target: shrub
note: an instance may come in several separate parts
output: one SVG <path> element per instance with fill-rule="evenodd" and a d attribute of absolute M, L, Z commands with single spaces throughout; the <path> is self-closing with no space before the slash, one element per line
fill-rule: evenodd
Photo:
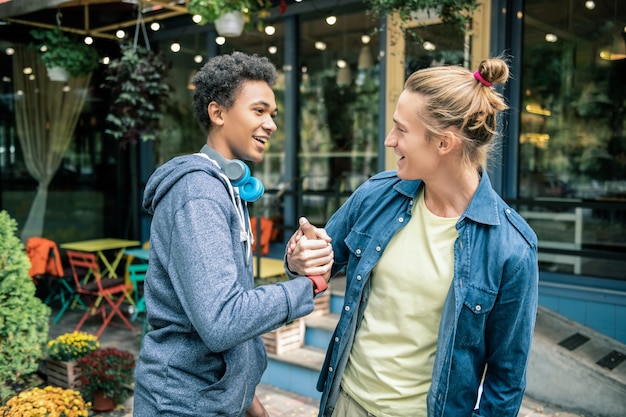
<path fill-rule="evenodd" d="M 23 245 L 16 235 L 17 223 L 6 211 L 0 211 L 0 372 L 1 400 L 5 400 L 12 393 L 8 386 L 17 383 L 22 376 L 36 372 L 47 339 L 50 308 L 35 296 L 36 288 L 29 275 L 30 262 Z"/>
<path fill-rule="evenodd" d="M 76 361 L 99 347 L 99 343 L 97 337 L 88 333 L 75 331 L 75 332 L 63 334 L 54 339 L 49 341 L 47 345 L 48 358 L 61 361 Z"/>
<path fill-rule="evenodd" d="M 0 415 L 4 417 L 46 417 L 50 416 L 63 417 L 88 417 L 88 411 L 85 403 L 79 392 L 69 389 L 65 389 L 58 387 L 47 386 L 43 388 L 36 387 L 21 393 L 9 399 L 5 405 L 0 407 Z"/>

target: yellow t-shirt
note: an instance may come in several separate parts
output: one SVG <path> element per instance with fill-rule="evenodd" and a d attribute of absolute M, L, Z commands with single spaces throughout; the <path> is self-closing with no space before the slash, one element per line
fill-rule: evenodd
<path fill-rule="evenodd" d="M 392 238 L 371 276 L 371 292 L 361 325 L 356 334 L 342 382 L 342 388 L 366 410 L 379 417 L 413 417 L 426 416 L 426 396 L 430 386 L 440 320 L 445 299 L 453 277 L 454 253 L 454 243 L 458 235 L 455 226 L 458 218 L 444 218 L 433 215 L 424 205 L 423 190 L 417 198 L 413 210 L 413 215 L 407 225 Z"/>

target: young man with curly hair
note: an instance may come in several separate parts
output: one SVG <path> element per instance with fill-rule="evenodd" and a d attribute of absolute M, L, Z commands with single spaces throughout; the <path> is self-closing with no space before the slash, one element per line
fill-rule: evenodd
<path fill-rule="evenodd" d="M 236 52 L 231 55 L 222 55 L 209 60 L 193 79 L 195 87 L 193 106 L 197 120 L 207 133 L 206 144 L 199 153 L 174 158 L 156 170 L 149 180 L 145 189 L 143 206 L 153 216 L 150 237 L 150 257 L 144 292 L 150 329 L 146 334 L 136 368 L 134 417 L 177 416 L 227 416 L 264 417 L 269 415 L 254 393 L 268 362 L 260 335 L 312 312 L 317 283 L 303 275 L 284 283 L 254 287 L 250 224 L 246 203 L 260 197 L 262 186 L 252 178 L 239 178 L 240 160 L 260 162 L 276 127 L 277 106 L 272 88 L 277 78 L 276 68 L 265 58 Z M 319 240 L 314 250 L 326 262 L 314 272 L 329 277 L 333 250 L 325 241 Z"/>

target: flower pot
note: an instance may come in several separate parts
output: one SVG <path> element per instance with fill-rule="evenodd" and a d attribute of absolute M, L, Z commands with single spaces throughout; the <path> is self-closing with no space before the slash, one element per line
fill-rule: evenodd
<path fill-rule="evenodd" d="M 241 35 L 243 31 L 245 23 L 244 17 L 242 13 L 238 11 L 226 13 L 218 18 L 214 23 L 217 31 L 219 35 L 226 37 L 236 37 Z"/>
<path fill-rule="evenodd" d="M 75 362 L 71 361 L 69 362 L 50 359 L 46 359 L 46 372 L 48 384 L 58 386 L 64 388 L 75 388 L 76 386 L 75 382 L 76 376 L 74 369 Z"/>
<path fill-rule="evenodd" d="M 47 67 L 47 72 L 49 79 L 53 81 L 66 82 L 69 80 L 70 75 L 67 70 L 61 67 Z"/>
<path fill-rule="evenodd" d="M 104 392 L 105 391 L 98 391 L 94 392 L 91 410 L 96 411 L 103 412 L 110 411 L 115 409 L 116 405 L 115 401 L 111 398 L 107 397 Z"/>

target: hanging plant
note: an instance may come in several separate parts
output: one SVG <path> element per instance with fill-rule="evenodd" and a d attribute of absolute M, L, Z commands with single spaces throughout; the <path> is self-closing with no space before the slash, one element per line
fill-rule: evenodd
<path fill-rule="evenodd" d="M 365 0 L 366 7 L 377 15 L 382 16 L 389 14 L 397 13 L 400 22 L 394 22 L 399 24 L 402 29 L 406 23 L 411 21 L 416 13 L 422 11 L 427 12 L 430 18 L 430 13 L 434 13 L 441 19 L 443 23 L 450 24 L 457 28 L 464 34 L 470 26 L 473 13 L 479 5 L 477 0 Z"/>
<path fill-rule="evenodd" d="M 39 51 L 41 60 L 47 69 L 60 67 L 67 71 L 69 75 L 76 78 L 85 76 L 92 72 L 99 65 L 99 56 L 96 49 L 75 38 L 69 36 L 59 28 L 52 29 L 35 29 L 30 32 L 31 36 L 40 42 L 31 43 L 31 47 L 35 48 Z"/>
<path fill-rule="evenodd" d="M 246 30 L 251 30 L 256 22 L 258 30 L 262 29 L 262 18 L 269 17 L 272 4 L 271 0 L 189 0 L 187 6 L 188 12 L 193 15 L 198 15 L 202 17 L 200 24 L 204 24 L 216 21 L 225 14 L 234 12 L 242 15 Z"/>
<path fill-rule="evenodd" d="M 105 80 L 101 87 L 107 89 L 114 98 L 106 118 L 107 124 L 105 132 L 123 143 L 135 143 L 139 141 L 156 140 L 160 121 L 164 117 L 163 109 L 172 88 L 164 81 L 171 68 L 171 62 L 167 61 L 162 53 L 157 53 L 139 45 L 122 44 L 121 49 L 122 54 L 120 58 L 111 61 L 105 75 Z"/>

